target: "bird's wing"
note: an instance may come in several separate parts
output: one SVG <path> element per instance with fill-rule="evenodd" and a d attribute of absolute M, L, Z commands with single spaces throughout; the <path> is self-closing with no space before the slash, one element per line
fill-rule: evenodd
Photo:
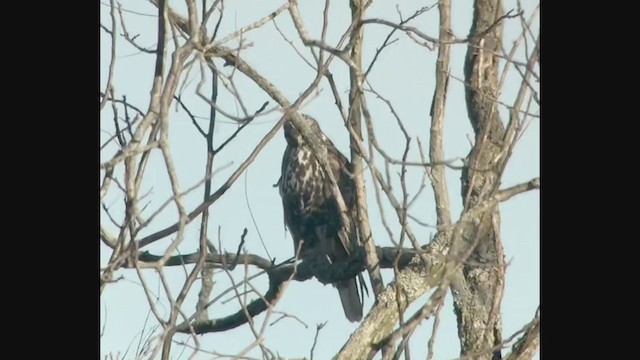
<path fill-rule="evenodd" d="M 356 221 L 357 221 L 356 204 L 356 192 L 355 183 L 351 171 L 351 165 L 347 158 L 340 152 L 330 140 L 327 140 L 327 153 L 330 166 L 334 176 L 337 182 L 346 207 L 348 212 L 347 216 L 350 222 L 346 238 L 344 233 L 338 230 L 338 237 L 346 253 L 350 254 L 358 240 L 357 226 Z M 327 189 L 330 193 L 330 188 Z"/>

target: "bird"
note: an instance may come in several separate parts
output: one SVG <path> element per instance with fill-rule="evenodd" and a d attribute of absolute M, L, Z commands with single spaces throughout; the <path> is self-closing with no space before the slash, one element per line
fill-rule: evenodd
<path fill-rule="evenodd" d="M 315 119 L 308 115 L 301 113 L 301 118 L 308 127 L 326 147 L 328 161 L 345 203 L 350 224 L 348 231 L 347 249 L 338 236 L 342 223 L 336 200 L 331 190 L 330 180 L 325 174 L 312 148 L 305 140 L 290 119 L 286 119 L 283 125 L 287 145 L 283 155 L 279 188 L 283 206 L 285 223 L 293 239 L 294 248 L 302 260 L 320 254 L 326 257 L 330 262 L 345 261 L 359 244 L 357 226 L 356 187 L 350 162 L 335 146 L 331 140 L 323 133 Z M 363 305 L 358 286 L 362 286 L 366 289 L 362 275 L 332 284 L 338 291 L 346 318 L 351 322 L 357 322 L 362 319 Z"/>

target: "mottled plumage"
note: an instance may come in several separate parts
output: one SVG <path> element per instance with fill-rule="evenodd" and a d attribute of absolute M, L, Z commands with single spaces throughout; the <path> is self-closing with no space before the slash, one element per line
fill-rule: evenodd
<path fill-rule="evenodd" d="M 325 175 L 311 147 L 303 140 L 302 136 L 288 119 L 284 125 L 285 137 L 287 141 L 287 147 L 283 155 L 282 172 L 279 187 L 283 203 L 285 221 L 294 241 L 294 250 L 298 249 L 300 240 L 304 240 L 300 255 L 302 259 L 318 254 L 324 254 L 331 262 L 346 260 L 354 247 L 347 250 L 338 237 L 338 233 L 341 227 L 341 221 L 336 201 L 331 191 L 329 179 Z M 330 165 L 346 205 L 351 226 L 349 233 L 349 246 L 357 242 L 356 190 L 351 171 L 351 165 L 347 159 L 322 132 L 314 118 L 303 115 L 303 119 L 325 144 Z M 353 322 L 362 320 L 362 303 L 358 289 L 356 277 L 334 284 L 338 290 L 347 319 Z"/>

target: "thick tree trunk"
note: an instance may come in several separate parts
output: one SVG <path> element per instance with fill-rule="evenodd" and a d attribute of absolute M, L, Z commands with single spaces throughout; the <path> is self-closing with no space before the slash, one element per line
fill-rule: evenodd
<path fill-rule="evenodd" d="M 468 162 L 462 174 L 462 195 L 466 210 L 491 196 L 499 187 L 503 161 L 500 157 L 501 144 L 505 131 L 499 116 L 497 106 L 498 90 L 498 57 L 493 54 L 499 53 L 502 30 L 501 24 L 494 25 L 503 12 L 500 0 L 475 0 L 474 5 L 473 21 L 470 32 L 470 40 L 465 64 L 466 98 L 469 118 L 475 133 L 475 143 L 468 157 Z M 486 210 L 476 221 L 466 226 L 463 237 L 464 243 L 463 248 L 471 252 L 453 280 L 451 288 L 454 298 L 454 310 L 457 316 L 461 353 L 475 359 L 501 359 L 501 349 L 494 349 L 502 342 L 500 308 L 504 279 L 503 254 L 501 245 L 498 205 Z"/>

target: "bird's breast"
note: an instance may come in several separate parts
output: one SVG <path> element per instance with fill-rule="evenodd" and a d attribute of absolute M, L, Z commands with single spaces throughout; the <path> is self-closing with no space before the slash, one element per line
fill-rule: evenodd
<path fill-rule="evenodd" d="M 326 199 L 323 192 L 324 184 L 324 174 L 317 160 L 310 149 L 295 147 L 289 154 L 288 159 L 285 159 L 284 170 L 283 183 L 281 187 L 281 195 L 288 198 L 291 201 L 297 202 L 299 208 L 311 212 L 323 206 Z"/>

